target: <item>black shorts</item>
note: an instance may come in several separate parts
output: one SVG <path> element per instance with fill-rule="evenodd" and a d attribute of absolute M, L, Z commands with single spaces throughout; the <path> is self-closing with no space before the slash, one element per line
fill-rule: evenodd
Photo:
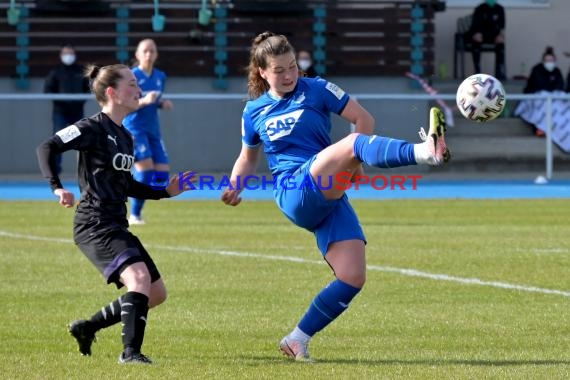
<path fill-rule="evenodd" d="M 146 265 L 151 277 L 151 282 L 157 281 L 161 276 L 154 262 L 138 238 L 134 235 L 124 226 L 118 223 L 112 222 L 102 222 L 98 217 L 93 217 L 86 223 L 76 224 L 74 228 L 74 239 L 76 244 L 85 255 L 102 274 L 109 284 L 114 282 L 120 289 L 123 285 L 120 281 L 120 275 L 124 269 L 136 262 L 144 262 Z"/>

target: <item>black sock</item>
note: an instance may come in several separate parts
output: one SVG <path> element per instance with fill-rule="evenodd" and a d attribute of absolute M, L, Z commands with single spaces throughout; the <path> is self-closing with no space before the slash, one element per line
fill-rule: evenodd
<path fill-rule="evenodd" d="M 122 331 L 122 339 L 126 356 L 128 356 L 134 353 L 140 352 L 144 337 L 148 307 L 149 298 L 145 294 L 129 291 L 121 297 L 121 321 L 123 326 Z"/>
<path fill-rule="evenodd" d="M 121 296 L 118 299 L 103 307 L 98 312 L 93 315 L 89 321 L 91 326 L 95 332 L 99 330 L 113 325 L 121 321 Z"/>

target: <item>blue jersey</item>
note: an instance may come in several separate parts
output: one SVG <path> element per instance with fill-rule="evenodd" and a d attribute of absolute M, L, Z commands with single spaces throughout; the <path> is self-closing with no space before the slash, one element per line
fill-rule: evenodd
<path fill-rule="evenodd" d="M 248 147 L 255 147 L 263 143 L 270 170 L 274 177 L 293 171 L 332 143 L 330 135 L 331 128 L 330 113 L 341 114 L 350 97 L 336 85 L 321 78 L 307 78 L 303 77 L 298 80 L 295 90 L 282 99 L 276 99 L 267 92 L 258 98 L 247 102 L 243 112 L 242 121 L 242 140 Z"/>
<path fill-rule="evenodd" d="M 155 103 L 145 106 L 130 114 L 123 120 L 123 124 L 131 133 L 135 135 L 142 132 L 155 135 L 160 135 L 160 127 L 158 113 L 158 109 L 160 102 L 160 96 Z M 166 80 L 166 74 L 160 70 L 154 68 L 150 77 L 142 70 L 138 67 L 132 69 L 138 84 L 142 91 L 143 96 L 152 91 L 157 91 L 163 94 Z"/>

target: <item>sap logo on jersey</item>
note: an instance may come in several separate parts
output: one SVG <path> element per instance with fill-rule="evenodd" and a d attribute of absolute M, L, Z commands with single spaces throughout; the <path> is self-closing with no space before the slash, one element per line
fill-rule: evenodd
<path fill-rule="evenodd" d="M 292 112 L 269 119 L 265 122 L 266 130 L 268 136 L 271 142 L 289 134 L 290 135 L 295 125 L 304 111 L 305 110 L 297 110 Z"/>

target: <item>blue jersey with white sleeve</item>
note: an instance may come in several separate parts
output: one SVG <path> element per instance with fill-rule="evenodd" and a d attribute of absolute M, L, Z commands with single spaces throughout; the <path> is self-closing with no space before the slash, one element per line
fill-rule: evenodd
<path fill-rule="evenodd" d="M 336 85 L 319 77 L 313 78 L 300 77 L 298 81 L 296 88 L 284 98 L 276 98 L 267 92 L 256 99 L 247 102 L 243 112 L 242 121 L 242 140 L 247 146 L 256 147 L 263 143 L 270 170 L 274 177 L 293 171 L 332 143 L 330 136 L 331 127 L 330 112 L 341 114 L 348 101 L 350 96 Z"/>
<path fill-rule="evenodd" d="M 144 133 L 156 135 L 160 135 L 160 128 L 158 112 L 160 101 L 160 95 L 155 103 L 145 106 L 130 114 L 123 120 L 123 125 L 134 135 L 140 133 Z M 165 84 L 167 78 L 165 73 L 155 67 L 149 77 L 139 66 L 132 69 L 137 81 L 138 86 L 142 89 L 142 97 L 151 91 L 157 91 L 161 94 L 164 92 Z"/>

